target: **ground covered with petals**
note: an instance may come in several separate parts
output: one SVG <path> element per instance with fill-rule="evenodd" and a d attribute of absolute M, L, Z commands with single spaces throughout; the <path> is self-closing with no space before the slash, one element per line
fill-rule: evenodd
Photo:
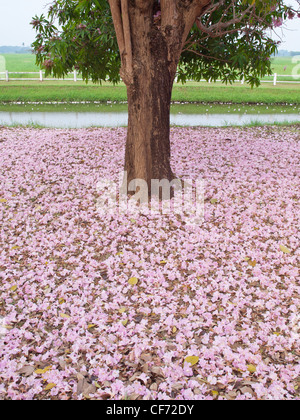
<path fill-rule="evenodd" d="M 205 217 L 203 223 L 193 226 L 172 215 L 100 215 L 97 209 L 98 192 L 96 186 L 100 178 L 115 179 L 122 168 L 126 129 L 61 130 L 12 128 L 0 128 L 0 378 L 0 399 L 285 399 L 299 399 L 300 374 L 299 331 L 299 133 L 296 128 L 270 128 L 224 129 L 172 129 L 172 167 L 178 176 L 205 179 Z"/>

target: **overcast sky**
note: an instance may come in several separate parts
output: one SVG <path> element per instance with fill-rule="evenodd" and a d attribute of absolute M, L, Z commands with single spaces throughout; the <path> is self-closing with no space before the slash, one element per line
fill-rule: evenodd
<path fill-rule="evenodd" d="M 1 4 L 0 9 L 0 46 L 21 46 L 23 42 L 28 47 L 34 41 L 35 33 L 31 28 L 30 23 L 33 16 L 37 14 L 39 15 L 47 10 L 47 5 L 51 4 L 52 0 L 0 0 Z M 300 19 L 296 19 L 296 20 L 288 22 L 287 27 L 284 31 L 280 30 L 277 31 L 284 43 L 280 46 L 280 49 L 284 49 L 298 51 L 300 50 Z M 297 0 L 287 0 L 286 3 L 292 5 L 297 5 Z"/>

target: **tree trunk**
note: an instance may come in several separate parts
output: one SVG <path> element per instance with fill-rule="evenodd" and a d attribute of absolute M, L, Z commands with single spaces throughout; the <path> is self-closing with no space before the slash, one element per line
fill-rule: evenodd
<path fill-rule="evenodd" d="M 134 180 L 142 180 L 146 182 L 148 187 L 148 194 L 151 195 L 151 180 L 165 180 L 172 181 L 174 177 L 170 164 L 170 106 L 172 89 L 177 67 L 183 46 L 197 16 L 210 4 L 212 0 L 187 0 L 183 1 L 171 0 L 156 1 L 152 0 L 109 0 L 111 10 L 121 57 L 122 66 L 120 74 L 127 87 L 129 112 L 128 131 L 125 160 L 125 170 L 127 174 L 123 186 L 124 190 L 128 191 L 128 185 Z"/>
<path fill-rule="evenodd" d="M 135 85 L 128 88 L 128 109 L 129 113 L 127 141 L 125 159 L 125 169 L 128 183 L 135 179 L 141 179 L 147 182 L 150 194 L 151 179 L 166 179 L 171 181 L 174 177 L 170 164 L 170 104 L 171 100 L 172 84 L 167 67 L 161 63 L 156 63 L 157 67 L 155 74 L 148 68 L 139 74 L 135 75 Z M 148 57 L 148 60 L 153 60 L 153 57 Z"/>
<path fill-rule="evenodd" d="M 151 192 L 151 181 L 166 179 L 170 181 L 174 179 L 170 163 L 171 152 L 170 147 L 170 107 L 173 84 L 176 72 L 176 67 L 168 61 L 168 46 L 160 31 L 152 25 L 149 29 L 148 36 L 137 35 L 132 37 L 133 43 L 133 67 L 132 82 L 127 84 L 129 120 L 125 159 L 125 170 L 127 174 L 127 186 L 132 180 L 141 179 L 147 182 L 149 196 Z M 137 21 L 133 27 L 141 27 Z"/>

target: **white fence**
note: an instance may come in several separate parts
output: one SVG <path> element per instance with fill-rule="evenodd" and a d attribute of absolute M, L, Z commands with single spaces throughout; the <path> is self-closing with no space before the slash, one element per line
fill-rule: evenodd
<path fill-rule="evenodd" d="M 73 77 L 68 77 L 64 79 L 60 78 L 45 78 L 45 74 L 42 70 L 38 72 L 11 72 L 7 71 L 3 72 L 0 72 L 0 81 L 7 81 L 5 82 L 14 81 L 41 81 L 41 82 L 46 80 L 48 81 L 55 80 L 59 81 L 68 80 L 76 82 L 79 81 L 83 81 L 83 79 L 78 78 L 77 70 L 72 73 L 69 73 L 68 76 L 72 76 Z M 26 75 L 37 75 L 37 77 L 9 77 L 15 75 L 19 76 Z"/>
<path fill-rule="evenodd" d="M 64 79 L 62 78 L 45 78 L 44 72 L 42 70 L 38 72 L 11 72 L 7 71 L 3 72 L 0 72 L 0 81 L 7 81 L 5 82 L 14 81 L 38 81 L 42 82 L 46 80 L 49 81 L 72 81 L 76 82 L 79 81 L 83 81 L 83 79 L 79 78 L 76 69 L 73 73 L 69 73 L 68 76 L 72 76 Z M 290 75 L 279 75 L 275 73 L 272 80 L 266 80 L 262 79 L 261 82 L 264 83 L 272 83 L 275 87 L 279 83 L 300 83 L 300 76 Z M 9 77 L 15 75 L 19 76 L 24 75 L 37 75 L 37 77 Z M 295 80 L 278 80 L 281 78 L 292 78 Z M 242 79 L 239 83 L 243 84 L 246 82 Z M 217 82 L 221 82 L 221 80 L 217 80 Z M 211 84 L 211 81 L 207 82 Z"/>

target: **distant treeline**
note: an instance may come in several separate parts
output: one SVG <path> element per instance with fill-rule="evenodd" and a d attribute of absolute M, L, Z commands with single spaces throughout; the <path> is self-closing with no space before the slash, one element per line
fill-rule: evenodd
<path fill-rule="evenodd" d="M 32 51 L 30 47 L 9 46 L 8 46 L 0 46 L 0 54 L 22 54 L 31 53 Z"/>
<path fill-rule="evenodd" d="M 291 57 L 300 55 L 300 51 L 294 51 L 280 50 L 276 56 L 279 57 Z"/>
<path fill-rule="evenodd" d="M 0 46 L 0 54 L 23 54 L 32 53 L 32 49 L 30 47 L 16 46 Z M 300 55 L 300 51 L 295 51 L 281 50 L 274 56 L 279 57 L 291 57 L 295 56 Z"/>

